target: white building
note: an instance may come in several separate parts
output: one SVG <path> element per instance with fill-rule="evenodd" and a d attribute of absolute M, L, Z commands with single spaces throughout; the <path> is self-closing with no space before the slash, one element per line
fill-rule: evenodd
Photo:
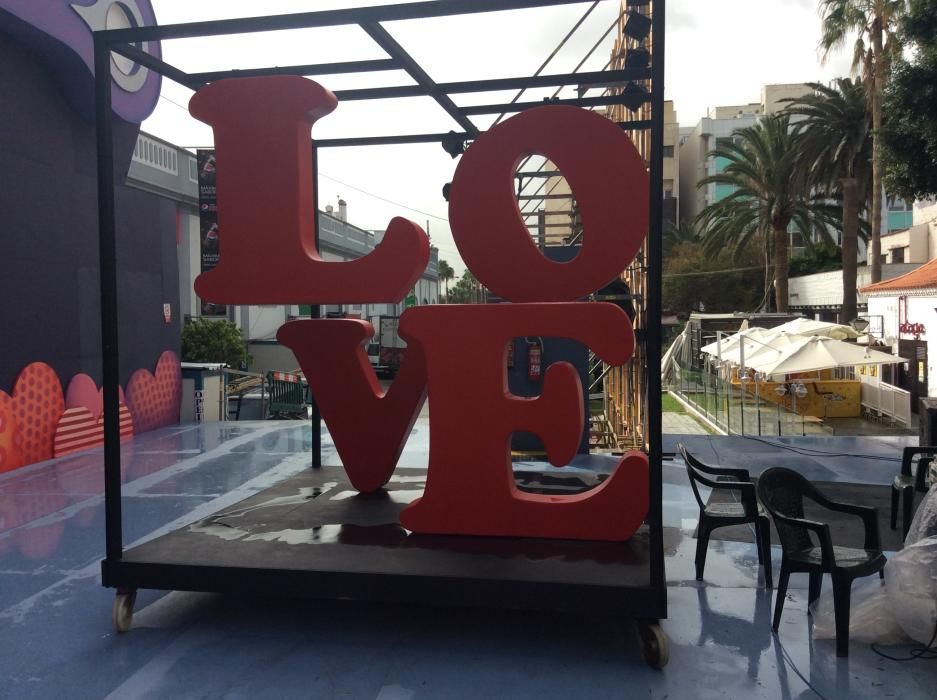
<path fill-rule="evenodd" d="M 685 127 L 680 130 L 679 175 L 680 217 L 684 221 L 694 218 L 708 205 L 720 201 L 732 191 L 731 187 L 711 184 L 701 189 L 697 189 L 697 183 L 704 178 L 721 172 L 727 163 L 709 156 L 710 152 L 726 140 L 731 140 L 734 131 L 755 124 L 763 115 L 776 113 L 787 105 L 781 100 L 797 98 L 810 93 L 811 89 L 805 83 L 764 85 L 762 89 L 761 101 L 744 104 L 719 106 L 709 109 L 707 115 L 694 127 Z"/>

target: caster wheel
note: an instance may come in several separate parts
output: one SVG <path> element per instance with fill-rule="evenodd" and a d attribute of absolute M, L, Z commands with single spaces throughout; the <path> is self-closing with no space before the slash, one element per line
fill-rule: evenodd
<path fill-rule="evenodd" d="M 112 617 L 115 630 L 119 633 L 124 633 L 130 630 L 133 616 L 133 612 L 136 596 L 136 591 L 130 592 L 117 592 L 112 611 Z"/>
<path fill-rule="evenodd" d="M 654 622 L 638 622 L 637 627 L 640 640 L 642 657 L 648 665 L 655 669 L 659 670 L 666 666 L 669 660 L 669 644 L 666 636 L 658 623 Z"/>

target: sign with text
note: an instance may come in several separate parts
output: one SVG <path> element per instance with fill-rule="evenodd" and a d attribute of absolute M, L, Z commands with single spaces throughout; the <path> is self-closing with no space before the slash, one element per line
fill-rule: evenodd
<path fill-rule="evenodd" d="M 216 182 L 216 162 L 214 149 L 197 149 L 197 160 L 199 197 L 200 247 L 200 270 L 203 274 L 212 270 L 217 266 L 220 254 L 220 232 L 218 221 Z M 226 306 L 201 299 L 201 316 L 224 316 L 227 312 Z"/>

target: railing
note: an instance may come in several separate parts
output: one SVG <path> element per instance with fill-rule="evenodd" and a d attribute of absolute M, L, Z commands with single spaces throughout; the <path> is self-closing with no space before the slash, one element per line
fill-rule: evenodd
<path fill-rule="evenodd" d="M 727 381 L 723 376 L 715 372 L 684 367 L 679 361 L 674 360 L 672 390 L 698 411 L 700 415 L 725 433 L 756 436 L 813 435 L 831 435 L 833 430 L 820 419 L 804 415 L 778 403 L 767 401 L 759 396 L 754 384 L 749 384 L 753 391 L 736 382 Z"/>
<path fill-rule="evenodd" d="M 896 422 L 906 426 L 911 426 L 911 394 L 907 390 L 882 382 L 876 377 L 860 375 L 861 387 L 861 403 L 862 407 L 880 416 L 887 416 Z"/>

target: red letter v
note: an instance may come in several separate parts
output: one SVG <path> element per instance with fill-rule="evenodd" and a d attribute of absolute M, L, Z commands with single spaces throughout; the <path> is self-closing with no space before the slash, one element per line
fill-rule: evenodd
<path fill-rule="evenodd" d="M 290 321 L 280 328 L 276 338 L 296 355 L 332 437 L 349 479 L 354 487 L 363 492 L 375 491 L 387 483 L 426 398 L 426 368 L 421 349 L 414 342 L 408 346 L 406 356 L 392 385 L 386 393 L 382 393 L 362 343 L 373 336 L 373 328 L 369 322 L 349 319 Z"/>

